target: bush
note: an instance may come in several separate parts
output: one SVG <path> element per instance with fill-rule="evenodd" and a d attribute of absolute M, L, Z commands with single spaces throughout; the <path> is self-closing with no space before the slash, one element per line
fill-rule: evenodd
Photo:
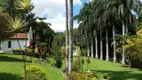
<path fill-rule="evenodd" d="M 41 67 L 37 66 L 27 66 L 26 70 L 27 74 L 27 79 L 30 80 L 47 80 L 45 72 Z"/>
<path fill-rule="evenodd" d="M 83 73 L 79 72 L 81 73 L 77 72 L 73 72 L 69 74 L 69 79 L 72 80 L 96 80 L 95 74 L 91 72 L 81 72 Z"/>
<path fill-rule="evenodd" d="M 48 60 L 51 66 L 55 67 L 56 62 L 54 58 L 50 57 L 49 59 L 48 57 Z"/>
<path fill-rule="evenodd" d="M 34 50 L 32 49 L 27 49 L 27 56 L 33 56 L 33 54 Z"/>
<path fill-rule="evenodd" d="M 77 72 L 81 71 L 81 64 L 80 57 L 78 56 L 76 56 L 73 62 L 74 62 L 73 65 L 73 71 Z"/>
<path fill-rule="evenodd" d="M 64 33 L 60 33 L 62 34 L 57 34 L 54 38 L 53 42 L 52 43 L 52 50 L 53 58 L 54 58 L 56 62 L 55 66 L 58 68 L 60 68 L 62 65 L 62 57 L 64 53 L 61 52 L 65 52 L 61 50 L 63 50 L 62 47 L 64 45 L 65 35 Z"/>
<path fill-rule="evenodd" d="M 56 62 L 55 66 L 58 68 L 61 68 L 62 64 L 61 54 L 57 54 L 53 56 L 55 57 L 54 58 Z"/>
<path fill-rule="evenodd" d="M 73 65 L 73 69 L 72 70 L 76 72 L 83 72 L 83 68 L 84 60 L 85 59 L 81 58 L 81 56 L 74 56 Z"/>
<path fill-rule="evenodd" d="M 12 50 L 13 54 L 19 54 L 17 55 L 22 54 L 24 53 L 24 50 L 22 48 L 21 51 L 18 47 L 17 49 L 14 49 Z"/>

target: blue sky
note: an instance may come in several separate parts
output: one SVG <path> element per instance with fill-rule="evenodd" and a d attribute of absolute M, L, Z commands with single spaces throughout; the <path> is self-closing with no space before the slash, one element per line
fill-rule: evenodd
<path fill-rule="evenodd" d="M 83 7 L 83 3 L 87 2 L 89 0 L 81 0 L 82 4 L 81 6 L 77 5 L 78 6 L 74 6 L 74 15 L 77 15 L 82 7 Z"/>
<path fill-rule="evenodd" d="M 57 32 L 62 31 L 66 30 L 65 29 L 65 0 L 32 0 L 32 1 L 35 6 L 35 7 L 33 11 L 33 12 L 37 14 L 35 15 L 41 17 L 45 17 L 48 18 L 44 21 L 46 22 L 50 22 L 52 24 L 51 28 L 55 31 Z M 74 15 L 77 15 L 82 7 L 84 2 L 90 1 L 88 0 L 73 0 L 74 2 Z M 74 25 L 75 28 L 78 27 L 78 24 L 75 20 Z"/>

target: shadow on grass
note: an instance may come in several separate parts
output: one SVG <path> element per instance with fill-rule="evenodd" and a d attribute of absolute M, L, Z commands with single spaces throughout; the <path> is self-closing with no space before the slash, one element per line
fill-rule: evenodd
<path fill-rule="evenodd" d="M 142 72 L 141 74 L 139 73 L 133 73 L 133 71 L 113 71 L 101 70 L 97 70 L 97 73 L 105 74 L 106 73 L 110 79 L 108 80 L 128 80 L 126 79 L 130 80 L 128 79 L 133 80 L 142 80 Z"/>
<path fill-rule="evenodd" d="M 19 59 L 17 58 L 5 56 L 0 56 L 0 61 L 4 61 L 15 62 L 23 62 L 23 59 Z M 28 62 L 30 61 L 25 61 Z"/>
<path fill-rule="evenodd" d="M 13 75 L 9 73 L 0 73 L 0 80 L 21 80 L 22 78 L 21 77 L 17 75 Z"/>

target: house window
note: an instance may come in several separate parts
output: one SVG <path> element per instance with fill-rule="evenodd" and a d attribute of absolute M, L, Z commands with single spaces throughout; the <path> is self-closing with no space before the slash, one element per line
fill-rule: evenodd
<path fill-rule="evenodd" d="M 11 41 L 8 41 L 8 48 L 11 48 Z"/>

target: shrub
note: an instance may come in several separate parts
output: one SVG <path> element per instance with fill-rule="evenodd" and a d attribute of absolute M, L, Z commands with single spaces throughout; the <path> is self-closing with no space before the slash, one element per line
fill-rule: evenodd
<path fill-rule="evenodd" d="M 48 57 L 48 60 L 51 66 L 55 67 L 56 62 L 54 58 L 50 57 L 49 59 Z"/>
<path fill-rule="evenodd" d="M 75 57 L 73 67 L 73 71 L 78 72 L 81 70 L 81 63 L 79 55 L 78 57 Z"/>
<path fill-rule="evenodd" d="M 33 56 L 33 51 L 34 53 L 33 49 L 28 49 L 27 52 L 28 57 L 29 56 Z"/>
<path fill-rule="evenodd" d="M 96 80 L 95 74 L 91 72 L 81 72 L 83 73 L 79 72 L 81 73 L 77 72 L 73 72 L 69 74 L 69 79 L 72 80 Z"/>
<path fill-rule="evenodd" d="M 45 72 L 41 67 L 37 66 L 27 66 L 26 70 L 27 74 L 27 79 L 30 80 L 47 80 Z"/>
<path fill-rule="evenodd" d="M 14 49 L 12 50 L 13 54 L 23 54 L 24 52 L 24 50 L 22 48 L 21 51 L 18 47 L 17 49 Z"/>
<path fill-rule="evenodd" d="M 84 59 L 79 56 L 74 56 L 73 67 L 73 71 L 77 72 L 81 72 L 79 71 L 83 72 L 83 69 Z"/>
<path fill-rule="evenodd" d="M 53 58 L 54 58 L 56 62 L 55 66 L 58 68 L 60 68 L 62 65 L 62 58 L 63 54 L 62 51 L 63 53 L 62 49 L 63 51 L 62 47 L 64 44 L 65 36 L 66 35 L 62 33 L 60 34 L 59 34 L 55 36 L 53 41 L 52 44 L 52 50 Z"/>
<path fill-rule="evenodd" d="M 62 64 L 61 54 L 56 54 L 54 57 L 54 58 L 56 62 L 55 66 L 58 68 L 61 68 Z"/>

